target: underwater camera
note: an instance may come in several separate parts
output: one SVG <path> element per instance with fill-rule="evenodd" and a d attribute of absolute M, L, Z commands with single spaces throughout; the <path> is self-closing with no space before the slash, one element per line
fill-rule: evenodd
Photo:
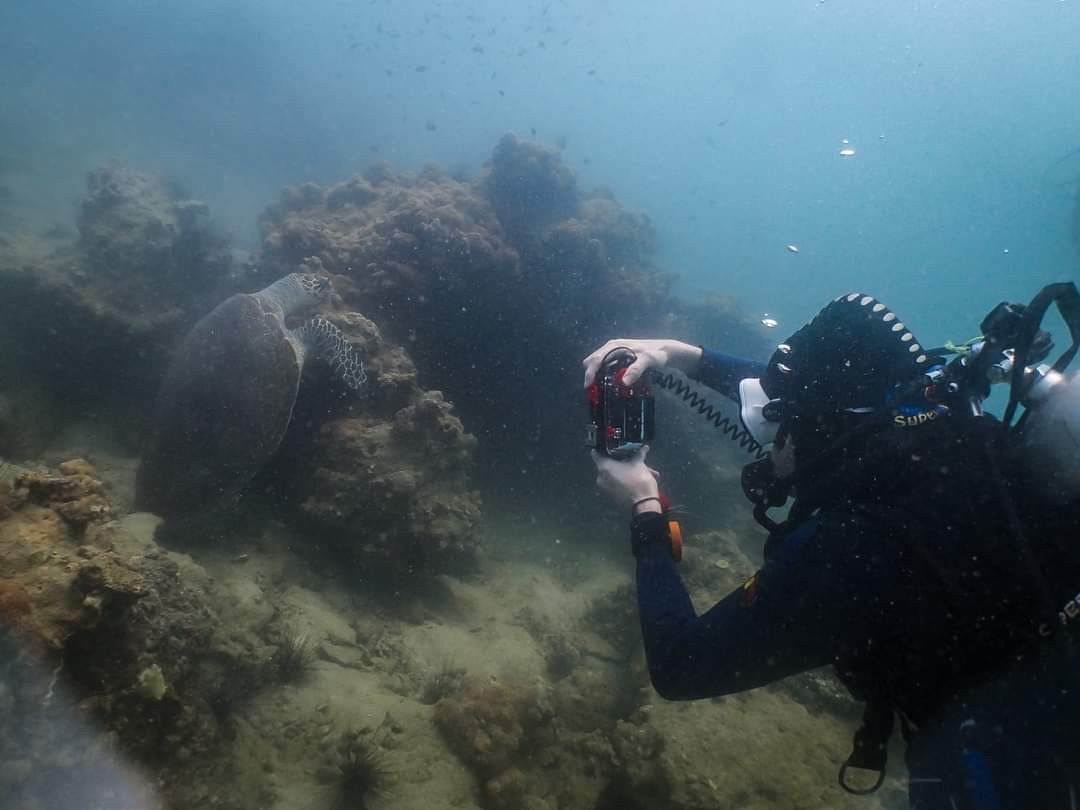
<path fill-rule="evenodd" d="M 624 459 L 634 454 L 653 438 L 655 426 L 655 405 L 652 393 L 644 378 L 629 386 L 623 383 L 625 372 L 636 359 L 636 355 L 628 349 L 619 347 L 605 355 L 595 379 L 587 390 L 590 419 L 586 434 L 586 445 L 601 454 L 617 459 Z"/>

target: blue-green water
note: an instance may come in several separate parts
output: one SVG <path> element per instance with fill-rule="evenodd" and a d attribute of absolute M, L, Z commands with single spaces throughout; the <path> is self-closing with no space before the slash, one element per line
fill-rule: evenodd
<path fill-rule="evenodd" d="M 238 234 L 251 238 L 253 215 L 286 182 L 339 179 L 378 156 L 408 168 L 430 161 L 472 172 L 485 160 L 496 137 L 506 130 L 564 144 L 567 162 L 590 184 L 611 186 L 625 204 L 647 212 L 659 229 L 664 265 L 680 273 L 685 290 L 719 289 L 737 295 L 751 312 L 767 312 L 795 327 L 831 296 L 853 289 L 870 291 L 904 314 L 929 342 L 970 333 L 983 312 L 1002 298 L 1023 299 L 1044 282 L 1071 277 L 1079 260 L 1068 229 L 1080 160 L 1047 169 L 1080 142 L 1080 107 L 1075 102 L 1075 77 L 1080 75 L 1080 6 L 1071 0 L 1024 3 L 838 2 L 716 3 L 538 2 L 191 2 L 181 3 L 12 1 L 2 11 L 0 135 L 18 176 L 3 181 L 44 216 L 60 217 L 87 167 L 111 156 L 176 174 Z M 857 152 L 853 159 L 838 156 L 845 138 Z"/>

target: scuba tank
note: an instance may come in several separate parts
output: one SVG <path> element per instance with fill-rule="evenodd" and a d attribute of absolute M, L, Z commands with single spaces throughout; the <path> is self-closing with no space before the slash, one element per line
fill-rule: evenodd
<path fill-rule="evenodd" d="M 1024 310 L 1010 374 L 1010 399 L 1002 422 L 1008 430 L 1019 404 L 1025 411 L 1009 434 L 1010 444 L 1022 470 L 1031 480 L 1042 482 L 1041 496 L 1051 503 L 1062 505 L 1080 498 L 1080 371 L 1075 370 L 1066 375 L 1065 370 L 1080 347 L 1080 295 L 1075 284 L 1070 282 L 1047 285 Z M 1051 365 L 1031 366 L 1032 354 L 1038 352 L 1041 322 L 1050 304 L 1056 304 L 1070 334 L 1071 346 Z"/>
<path fill-rule="evenodd" d="M 1018 451 L 1021 467 L 1030 477 L 1043 483 L 1042 497 L 1055 504 L 1066 504 L 1080 496 L 1080 370 L 1065 375 L 1043 366 L 1035 371 L 1037 377 L 1030 386 L 1023 400 L 1027 415 L 1026 423 L 1017 432 Z"/>

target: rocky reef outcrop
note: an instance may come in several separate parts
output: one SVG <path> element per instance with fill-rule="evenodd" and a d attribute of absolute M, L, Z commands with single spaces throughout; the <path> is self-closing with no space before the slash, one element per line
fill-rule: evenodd
<path fill-rule="evenodd" d="M 79 806 L 91 806 L 128 784 L 131 800 L 117 807 L 151 807 L 158 788 L 176 782 L 181 793 L 198 781 L 192 774 L 224 765 L 211 757 L 221 742 L 228 710 L 246 691 L 254 692 L 264 675 L 263 654 L 252 641 L 251 629 L 235 619 L 225 623 L 216 612 L 216 587 L 210 576 L 187 556 L 164 551 L 153 543 L 150 516 L 122 517 L 108 499 L 94 469 L 83 460 L 71 460 L 52 473 L 21 473 L 12 485 L 0 482 L 0 633 L 13 656 L 0 676 L 0 690 L 18 690 L 20 703 L 5 708 L 23 735 L 0 739 L 0 761 L 36 763 L 32 769 L 1 775 L 3 795 L 21 797 L 19 806 L 37 807 L 42 796 L 66 795 L 52 782 L 59 779 Z M 157 775 L 150 790 L 127 767 L 118 769 L 117 781 L 101 780 L 95 772 L 105 761 L 117 764 L 124 759 L 153 768 Z"/>
<path fill-rule="evenodd" d="M 512 502 L 563 504 L 562 515 L 590 514 L 593 506 L 589 493 L 577 484 L 583 472 L 580 357 L 605 340 L 618 335 L 665 334 L 721 346 L 734 353 L 764 355 L 758 336 L 729 300 L 687 303 L 670 293 L 672 276 L 655 265 L 656 235 L 646 215 L 626 210 L 605 190 L 584 191 L 557 151 L 508 134 L 499 141 L 485 170 L 472 180 L 455 179 L 432 165 L 414 174 L 378 162 L 361 175 L 330 186 L 307 184 L 285 190 L 258 220 L 263 240 L 257 262 L 236 254 L 209 224 L 206 206 L 159 177 L 112 165 L 90 173 L 76 240 L 4 234 L 0 243 L 0 458 L 31 459 L 66 423 L 89 420 L 116 434 L 131 451 L 139 447 L 168 358 L 192 323 L 233 292 L 258 288 L 299 268 L 329 274 L 339 295 L 334 312 L 364 314 L 414 361 L 422 387 L 440 391 L 475 442 L 474 484 Z M 695 500 L 729 474 L 709 463 L 668 465 L 670 481 L 682 495 Z"/>
<path fill-rule="evenodd" d="M 507 134 L 498 142 L 485 172 L 470 182 L 453 179 L 432 166 L 414 174 L 377 163 L 364 175 L 327 187 L 311 184 L 289 189 L 259 217 L 263 241 L 259 267 L 273 276 L 301 266 L 330 273 L 345 305 L 376 319 L 389 339 L 408 347 L 426 385 L 442 390 L 478 440 L 477 482 L 496 489 L 501 497 L 560 502 L 579 512 L 587 508 L 578 486 L 567 486 L 581 475 L 582 445 L 583 406 L 579 396 L 580 358 L 607 339 L 621 335 L 666 334 L 691 339 L 703 333 L 722 335 L 727 351 L 762 354 L 756 334 L 730 303 L 689 305 L 669 293 L 672 277 L 655 266 L 656 235 L 647 217 L 624 208 L 605 190 L 585 192 L 555 150 Z"/>
<path fill-rule="evenodd" d="M 139 172 L 120 165 L 109 165 L 90 172 L 87 178 L 87 193 L 80 206 L 78 251 L 82 260 L 86 292 L 114 305 L 118 312 L 145 312 L 156 305 L 159 317 L 167 318 L 174 309 L 193 309 L 220 290 L 231 269 L 232 257 L 223 238 L 212 229 L 207 203 L 188 198 L 178 186 L 161 176 Z"/>
<path fill-rule="evenodd" d="M 187 328 L 216 301 L 241 284 L 245 264 L 210 225 L 206 204 L 188 198 L 165 178 L 112 164 L 89 173 L 80 212 L 78 238 L 72 242 L 62 231 L 41 236 L 22 233 L 0 235 L 0 369 L 15 390 L 0 391 L 14 399 L 36 397 L 49 405 L 38 412 L 45 434 L 67 419 L 100 417 L 135 447 L 146 404 L 153 395 L 169 351 Z M 39 442 L 24 441 L 25 448 L 0 449 L 0 453 L 41 450 Z M 79 390 L 77 403 L 69 394 Z"/>
<path fill-rule="evenodd" d="M 291 504 L 299 524 L 320 544 L 345 553 L 353 571 L 362 576 L 374 573 L 399 579 L 475 569 L 479 547 L 480 497 L 468 484 L 477 443 L 440 392 L 421 388 L 415 366 L 403 348 L 385 340 L 376 324 L 358 313 L 326 313 L 364 358 L 369 380 L 363 400 L 339 399 L 328 408 L 316 379 L 298 405 L 284 448 L 272 474 L 284 482 L 285 500 Z M 316 367 L 310 377 L 326 377 L 327 369 Z"/>

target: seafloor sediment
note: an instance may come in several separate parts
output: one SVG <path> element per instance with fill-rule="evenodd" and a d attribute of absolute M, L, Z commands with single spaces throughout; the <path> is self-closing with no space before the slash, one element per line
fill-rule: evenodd
<path fill-rule="evenodd" d="M 291 808 L 402 807 L 568 810 L 591 808 L 789 808 L 898 806 L 903 797 L 892 779 L 875 800 L 851 799 L 835 785 L 858 713 L 828 675 L 816 672 L 741 696 L 672 704 L 652 693 L 642 659 L 622 517 L 598 505 L 581 439 L 580 356 L 617 334 L 664 333 L 759 356 L 763 343 L 728 298 L 689 304 L 670 294 L 668 275 L 652 263 L 655 236 L 645 216 L 626 211 L 607 192 L 583 192 L 555 151 L 507 135 L 482 176 L 463 182 L 432 167 L 413 175 L 382 164 L 337 185 L 291 188 L 260 217 L 264 244 L 253 258 L 236 251 L 213 228 L 205 207 L 158 178 L 115 165 L 91 174 L 77 238 L 0 234 L 0 460 L 0 525 L 0 783 L 0 806 Z M 298 267 L 326 274 L 337 292 L 322 308 L 368 362 L 372 386 L 364 399 L 346 397 L 317 364 L 308 371 L 281 451 L 246 492 L 235 524 L 211 543 L 157 530 L 158 518 L 131 510 L 138 450 L 164 368 L 187 328 L 231 292 L 256 289 Z M 752 571 L 759 534 L 735 503 L 735 460 L 692 438 L 697 423 L 672 416 L 667 442 L 688 441 L 666 480 L 680 500 L 693 506 L 684 575 L 700 609 L 739 584 Z"/>

